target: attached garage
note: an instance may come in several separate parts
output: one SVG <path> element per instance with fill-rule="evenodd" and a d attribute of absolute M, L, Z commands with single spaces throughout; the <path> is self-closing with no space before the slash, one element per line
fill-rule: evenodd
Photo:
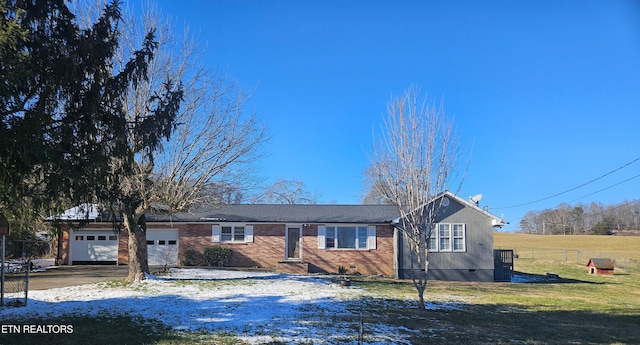
<path fill-rule="evenodd" d="M 118 235 L 111 230 L 86 229 L 82 230 L 71 231 L 70 236 L 70 264 L 116 264 L 118 257 Z"/>
<path fill-rule="evenodd" d="M 146 239 L 147 237 L 148 265 L 178 265 L 178 229 L 148 229 Z"/>

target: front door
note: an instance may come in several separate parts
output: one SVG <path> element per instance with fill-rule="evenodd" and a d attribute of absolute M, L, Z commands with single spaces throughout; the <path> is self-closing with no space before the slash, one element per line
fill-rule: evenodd
<path fill-rule="evenodd" d="M 302 260 L 302 240 L 302 226 L 286 226 L 286 260 Z"/>

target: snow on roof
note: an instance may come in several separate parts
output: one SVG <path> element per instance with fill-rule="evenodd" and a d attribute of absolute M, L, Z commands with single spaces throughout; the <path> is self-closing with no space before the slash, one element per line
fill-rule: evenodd
<path fill-rule="evenodd" d="M 46 218 L 47 221 L 60 220 L 95 220 L 99 215 L 99 204 L 83 204 L 64 211 L 62 214 L 60 214 Z"/>

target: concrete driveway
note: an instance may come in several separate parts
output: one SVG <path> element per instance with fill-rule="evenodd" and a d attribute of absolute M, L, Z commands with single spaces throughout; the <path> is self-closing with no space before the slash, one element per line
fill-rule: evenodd
<path fill-rule="evenodd" d="M 128 266 L 124 265 L 79 265 L 75 266 L 60 266 L 41 272 L 31 272 L 29 282 L 29 290 L 44 290 L 54 288 L 95 283 L 108 280 L 124 280 L 128 274 Z"/>

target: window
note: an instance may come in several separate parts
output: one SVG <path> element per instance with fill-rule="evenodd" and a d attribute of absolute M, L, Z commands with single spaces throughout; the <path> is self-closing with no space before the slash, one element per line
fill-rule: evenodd
<path fill-rule="evenodd" d="M 244 241 L 244 236 L 245 238 L 244 231 L 244 227 L 240 227 L 242 226 L 238 227 L 234 227 L 233 236 L 233 240 L 236 241 Z"/>
<path fill-rule="evenodd" d="M 75 237 L 75 240 L 78 241 L 82 241 L 84 238 L 84 236 L 81 236 L 79 235 Z"/>
<path fill-rule="evenodd" d="M 428 245 L 429 251 L 436 252 L 466 252 L 466 241 L 465 224 L 459 223 L 438 223 L 432 233 Z"/>
<path fill-rule="evenodd" d="M 110 235 L 109 238 L 109 240 L 117 240 L 117 236 L 115 235 Z"/>
<path fill-rule="evenodd" d="M 325 248 L 335 248 L 335 228 L 333 227 L 328 227 L 327 226 L 326 231 L 325 242 L 326 240 Z"/>
<path fill-rule="evenodd" d="M 322 230 L 324 230 L 324 249 L 376 249 L 368 245 L 370 240 L 375 243 L 375 227 L 361 226 L 327 226 L 325 227 L 319 227 L 319 237 L 321 237 Z M 322 249 L 322 243 L 318 244 Z"/>
<path fill-rule="evenodd" d="M 232 241 L 237 242 L 244 242 L 245 235 L 243 226 L 222 226 L 221 229 L 221 242 L 230 242 Z"/>
<path fill-rule="evenodd" d="M 439 224 L 438 228 L 439 248 L 440 251 L 450 251 L 451 249 L 451 235 L 450 224 Z"/>
<path fill-rule="evenodd" d="M 358 242 L 358 248 L 367 248 L 367 242 L 368 234 L 367 227 L 358 227 L 358 232 L 357 236 Z"/>
<path fill-rule="evenodd" d="M 147 240 L 146 243 L 147 241 L 147 245 L 154 245 L 155 241 L 154 243 L 154 240 Z"/>
<path fill-rule="evenodd" d="M 170 245 L 176 245 L 177 243 L 177 241 L 175 240 L 169 240 L 168 243 Z"/>
<path fill-rule="evenodd" d="M 464 251 L 466 250 L 465 245 L 465 237 L 464 224 L 453 224 L 453 251 Z"/>
<path fill-rule="evenodd" d="M 164 240 L 158 240 L 158 245 L 165 245 L 166 243 L 166 241 Z"/>
<path fill-rule="evenodd" d="M 98 235 L 98 240 L 102 240 L 100 241 L 106 240 L 106 236 L 101 236 L 103 235 L 99 236 Z"/>
<path fill-rule="evenodd" d="M 95 236 L 89 236 L 85 237 L 90 241 L 95 240 Z"/>
<path fill-rule="evenodd" d="M 253 226 L 241 225 L 212 225 L 212 242 L 253 242 Z"/>

